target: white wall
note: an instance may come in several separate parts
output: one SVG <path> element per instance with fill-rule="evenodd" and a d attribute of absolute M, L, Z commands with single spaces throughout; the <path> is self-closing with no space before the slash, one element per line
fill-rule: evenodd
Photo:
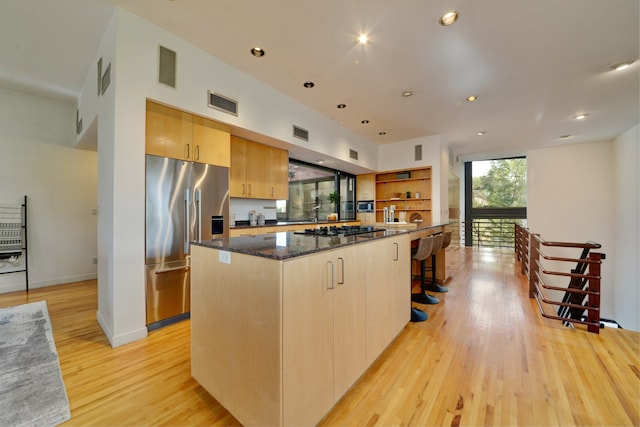
<path fill-rule="evenodd" d="M 614 261 L 617 255 L 616 251 L 614 227 L 614 203 L 615 175 L 613 141 L 600 142 L 568 145 L 551 148 L 531 150 L 527 154 L 527 174 L 528 192 L 527 209 L 529 229 L 548 241 L 579 242 L 593 241 L 602 244 L 600 251 L 608 255 L 602 266 L 601 317 L 615 319 L 615 288 Z M 555 252 L 566 256 L 575 256 L 580 254 L 575 250 L 569 253 Z"/>
<path fill-rule="evenodd" d="M 614 190 L 615 208 L 613 214 L 615 226 L 615 258 L 610 258 L 608 262 L 614 266 L 615 272 L 615 295 L 614 304 L 616 320 L 625 328 L 640 331 L 640 231 L 640 210 L 639 206 L 640 194 L 640 149 L 639 124 L 614 140 Z"/>
<path fill-rule="evenodd" d="M 33 288 L 96 278 L 97 265 L 93 264 L 93 258 L 97 257 L 96 218 L 93 211 L 97 206 L 97 154 L 93 152 L 75 149 L 75 106 L 65 103 L 8 90 L 0 89 L 0 203 L 21 203 L 24 195 L 28 196 L 29 281 Z M 0 275 L 0 293 L 25 289 L 25 278 L 23 273 Z M 5 266 L 0 271 L 9 271 Z"/>

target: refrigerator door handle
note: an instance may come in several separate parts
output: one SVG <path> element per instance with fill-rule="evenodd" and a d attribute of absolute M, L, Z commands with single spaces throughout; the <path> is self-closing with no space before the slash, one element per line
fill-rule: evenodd
<path fill-rule="evenodd" d="M 186 189 L 184 193 L 185 220 L 184 225 L 184 249 L 183 247 L 184 254 L 189 254 L 190 228 L 190 206 L 191 202 L 189 189 Z"/>
<path fill-rule="evenodd" d="M 201 243 L 202 229 L 202 214 L 201 193 L 201 189 L 196 189 L 194 194 L 195 198 L 196 210 L 196 241 Z"/>

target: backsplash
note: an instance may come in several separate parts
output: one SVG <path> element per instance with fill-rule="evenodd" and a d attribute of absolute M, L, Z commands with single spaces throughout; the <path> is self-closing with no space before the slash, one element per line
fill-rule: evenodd
<path fill-rule="evenodd" d="M 274 200 L 255 199 L 231 198 L 230 201 L 230 214 L 235 214 L 236 221 L 249 221 L 249 212 L 254 210 L 258 213 L 264 214 L 266 220 L 276 220 L 276 201 Z"/>

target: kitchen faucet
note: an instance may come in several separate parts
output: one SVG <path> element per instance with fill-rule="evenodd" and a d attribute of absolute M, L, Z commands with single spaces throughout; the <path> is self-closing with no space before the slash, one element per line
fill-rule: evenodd
<path fill-rule="evenodd" d="M 318 205 L 312 208 L 312 214 L 310 218 L 313 221 L 311 222 L 316 222 L 318 221 L 317 214 L 317 210 L 322 206 Z"/>

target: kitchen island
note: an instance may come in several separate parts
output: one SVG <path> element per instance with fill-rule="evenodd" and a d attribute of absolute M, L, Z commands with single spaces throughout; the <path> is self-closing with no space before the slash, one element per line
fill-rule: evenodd
<path fill-rule="evenodd" d="M 228 238 L 192 244 L 191 284 L 192 376 L 244 425 L 316 425 L 402 330 L 410 319 L 411 235 L 418 230 L 389 229 L 351 236 L 309 236 L 290 232 Z M 439 224 L 423 229 L 436 231 L 445 225 Z"/>

